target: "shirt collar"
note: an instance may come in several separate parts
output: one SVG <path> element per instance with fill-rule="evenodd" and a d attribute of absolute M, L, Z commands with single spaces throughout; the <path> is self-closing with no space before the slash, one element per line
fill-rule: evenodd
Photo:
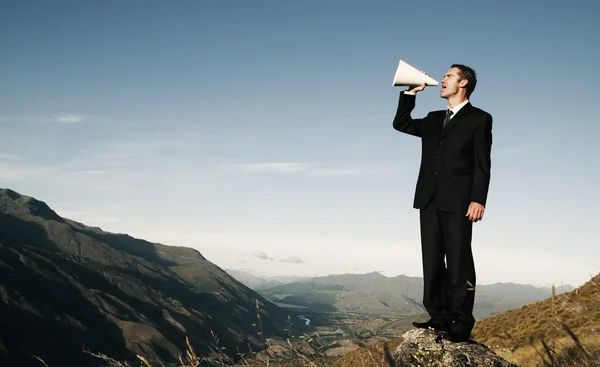
<path fill-rule="evenodd" d="M 453 113 L 452 116 L 452 117 L 458 113 L 458 111 L 468 103 L 469 103 L 469 100 L 467 99 L 460 104 L 451 109 Z M 447 109 L 450 109 L 448 105 Z"/>

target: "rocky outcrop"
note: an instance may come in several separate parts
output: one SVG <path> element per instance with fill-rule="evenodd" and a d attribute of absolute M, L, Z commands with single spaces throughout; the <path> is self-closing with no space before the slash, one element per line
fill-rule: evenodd
<path fill-rule="evenodd" d="M 486 346 L 473 341 L 457 343 L 449 341 L 444 333 L 438 333 L 430 330 L 422 329 L 415 329 L 407 332 L 402 336 L 403 340 L 398 346 L 393 354 L 395 366 L 402 367 L 416 367 L 420 366 L 437 367 L 519 367 L 502 358 L 496 354 Z"/>

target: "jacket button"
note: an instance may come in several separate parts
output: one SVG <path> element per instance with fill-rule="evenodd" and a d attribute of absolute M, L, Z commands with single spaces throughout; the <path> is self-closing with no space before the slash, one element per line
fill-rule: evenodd
<path fill-rule="evenodd" d="M 440 157 L 438 155 L 437 160 L 440 160 Z"/>
<path fill-rule="evenodd" d="M 435 175 L 438 175 L 438 172 L 435 172 Z"/>

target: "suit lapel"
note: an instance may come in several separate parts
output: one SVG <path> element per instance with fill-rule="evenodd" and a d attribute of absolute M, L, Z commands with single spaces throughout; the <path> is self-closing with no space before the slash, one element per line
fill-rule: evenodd
<path fill-rule="evenodd" d="M 441 130 L 440 139 L 442 139 L 447 133 L 450 130 L 457 125 L 460 120 L 464 118 L 465 115 L 468 115 L 469 112 L 472 107 L 471 103 L 469 102 L 460 109 L 448 123 L 446 127 L 442 127 Z M 441 116 L 443 120 L 443 117 L 445 114 Z"/>

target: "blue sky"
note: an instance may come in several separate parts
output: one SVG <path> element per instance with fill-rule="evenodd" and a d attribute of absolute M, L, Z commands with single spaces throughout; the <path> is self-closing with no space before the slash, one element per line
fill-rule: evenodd
<path fill-rule="evenodd" d="M 485 219 L 475 225 L 473 246 L 479 283 L 507 282 L 580 285 L 600 271 L 599 214 L 597 189 L 600 178 L 600 129 L 596 112 L 600 24 L 596 20 L 600 7 L 597 1 L 562 2 L 549 6 L 547 1 L 460 2 L 354 1 L 17 1 L 0 3 L 0 185 L 43 200 L 63 216 L 107 230 L 167 244 L 194 247 L 220 267 L 247 270 L 260 275 L 317 275 L 379 271 L 386 275 L 421 276 L 418 212 L 411 208 L 420 156 L 420 140 L 392 130 L 399 89 L 390 85 L 400 58 L 439 80 L 454 62 L 471 65 L 478 72 L 478 84 L 470 102 L 493 114 L 492 180 Z M 446 107 L 437 87 L 430 87 L 418 95 L 415 118 Z"/>

